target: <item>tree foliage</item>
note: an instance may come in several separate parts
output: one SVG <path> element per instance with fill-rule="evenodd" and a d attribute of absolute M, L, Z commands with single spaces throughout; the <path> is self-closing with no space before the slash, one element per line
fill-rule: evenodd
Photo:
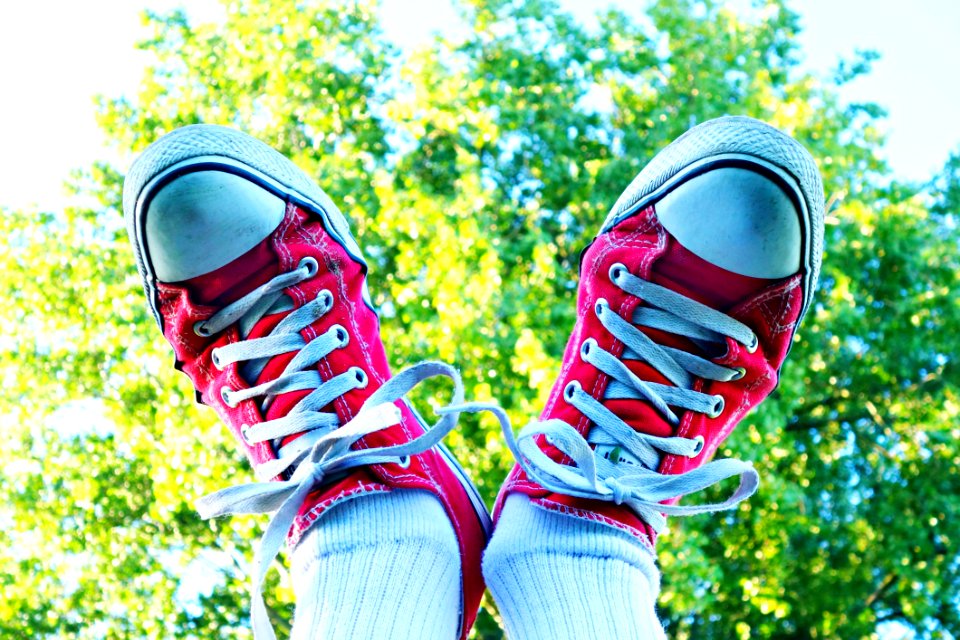
<path fill-rule="evenodd" d="M 223 0 L 223 21 L 195 25 L 184 12 L 145 15 L 154 35 L 141 45 L 155 56 L 135 96 L 101 99 L 99 118 L 107 137 L 131 158 L 162 133 L 194 121 L 233 125 L 269 142 L 306 170 L 342 205 L 371 263 L 371 290 L 381 311 L 385 344 L 396 368 L 427 357 L 455 362 L 463 371 L 470 397 L 500 401 L 519 426 L 539 414 L 573 323 L 578 255 L 622 189 L 656 151 L 696 122 L 727 113 L 757 116 L 793 134 L 819 158 L 829 201 L 826 255 L 820 292 L 774 396 L 740 426 L 720 454 L 754 460 L 764 480 L 761 492 L 735 513 L 672 522 L 660 545 L 665 581 L 661 610 L 671 638 L 876 638 L 893 623 L 924 638 L 960 635 L 960 450 L 960 408 L 957 214 L 960 210 L 960 152 L 926 185 L 899 185 L 879 158 L 881 108 L 840 102 L 837 87 L 869 69 L 870 53 L 843 64 L 830 80 L 800 72 L 796 16 L 782 0 L 770 0 L 736 12 L 715 1 L 663 0 L 652 3 L 642 24 L 618 11 L 604 11 L 588 29 L 547 0 L 464 0 L 459 8 L 469 28 L 461 37 L 444 34 L 406 56 L 390 45 L 377 23 L 377 6 L 368 2 Z M 122 168 L 97 163 L 73 176 L 74 206 L 56 214 L 3 211 L 0 365 L 6 392 L 0 400 L 0 477 L 7 497 L 0 505 L 0 637 L 117 638 L 247 638 L 245 581 L 261 523 L 252 517 L 201 523 L 190 504 L 195 497 L 249 477 L 249 471 L 211 412 L 195 405 L 188 381 L 172 371 L 170 354 L 146 309 L 121 220 Z M 511 463 L 495 423 L 467 417 L 449 442 L 490 502 Z M 268 592 L 277 625 L 288 624 L 292 595 L 282 567 Z M 476 637 L 501 638 L 492 603 L 481 614 Z"/>

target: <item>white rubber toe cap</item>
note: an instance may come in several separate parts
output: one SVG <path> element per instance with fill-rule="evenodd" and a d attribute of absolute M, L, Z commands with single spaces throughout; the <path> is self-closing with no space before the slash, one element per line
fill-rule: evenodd
<path fill-rule="evenodd" d="M 158 191 L 151 201 L 146 212 L 144 238 L 156 278 L 164 282 L 180 282 L 214 271 L 248 252 L 272 233 L 283 219 L 286 205 L 284 200 L 243 177 L 220 171 L 198 171 L 178 177 Z"/>
<path fill-rule="evenodd" d="M 750 277 L 776 279 L 791 276 L 800 270 L 803 239 L 798 210 L 786 192 L 772 180 L 751 170 L 735 167 L 723 167 L 695 176 L 668 193 L 655 204 L 657 216 L 663 226 L 686 248 L 698 256 L 729 271 Z"/>

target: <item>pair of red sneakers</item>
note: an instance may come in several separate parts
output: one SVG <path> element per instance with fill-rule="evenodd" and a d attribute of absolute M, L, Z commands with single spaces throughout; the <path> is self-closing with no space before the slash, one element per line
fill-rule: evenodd
<path fill-rule="evenodd" d="M 486 408 L 464 403 L 458 373 L 446 364 L 424 362 L 392 377 L 366 286 L 366 264 L 342 214 L 324 192 L 284 157 L 255 139 L 224 127 L 197 125 L 175 130 L 152 145 L 136 160 L 125 182 L 124 205 L 129 231 L 150 306 L 176 356 L 176 366 L 192 379 L 201 402 L 215 408 L 252 462 L 259 483 L 227 489 L 200 501 L 202 515 L 275 512 L 257 555 L 253 617 L 255 626 L 266 618 L 258 586 L 285 538 L 291 546 L 333 505 L 365 493 L 419 488 L 440 499 L 459 540 L 463 594 L 460 638 L 467 638 L 484 588 L 479 562 L 493 526 L 485 506 L 466 474 L 440 442 L 462 412 Z M 748 464 L 733 460 L 706 461 L 749 409 L 769 394 L 815 287 L 821 257 L 823 202 L 819 174 L 811 157 L 798 143 L 767 125 L 747 118 L 720 118 L 694 128 L 658 154 L 626 190 L 582 258 L 577 318 L 560 373 L 542 417 L 515 437 L 503 417 L 505 435 L 519 463 L 504 484 L 495 514 L 508 493 L 525 493 L 537 506 L 624 529 L 652 550 L 665 514 L 710 511 L 732 506 L 755 491 L 758 476 Z M 454 400 L 431 428 L 403 398 L 418 381 L 435 374 L 455 380 Z M 677 498 L 738 474 L 741 486 L 721 505 L 677 506 Z"/>

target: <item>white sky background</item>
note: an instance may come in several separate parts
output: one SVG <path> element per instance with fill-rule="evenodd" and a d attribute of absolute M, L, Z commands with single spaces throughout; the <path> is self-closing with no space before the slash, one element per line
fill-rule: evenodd
<path fill-rule="evenodd" d="M 94 121 L 94 94 L 112 95 L 133 94 L 147 56 L 132 45 L 145 34 L 139 16 L 144 4 L 161 11 L 184 3 L 180 0 L 89 0 L 83 3 L 70 0 L 8 1 L 0 3 L 0 206 L 57 209 L 64 203 L 62 184 L 69 171 L 97 159 L 117 160 L 103 146 L 103 138 Z M 805 29 L 800 40 L 808 68 L 823 73 L 857 49 L 876 49 L 883 55 L 871 75 L 849 86 L 843 96 L 850 101 L 874 101 L 889 109 L 887 156 L 899 178 L 924 181 L 940 168 L 951 150 L 960 148 L 960 69 L 960 3 L 953 0 L 917 0 L 911 3 L 864 0 L 793 0 L 793 7 L 801 12 Z M 458 18 L 447 0 L 383 0 L 382 14 L 388 36 L 406 50 L 428 39 L 432 31 L 450 27 Z M 611 1 L 560 0 L 565 7 L 584 17 Z M 210 15 L 214 0 L 193 0 L 186 3 L 193 14 Z M 644 5 L 636 0 L 620 0 L 614 3 L 627 9 Z M 413 1 L 418 10 L 409 11 Z"/>

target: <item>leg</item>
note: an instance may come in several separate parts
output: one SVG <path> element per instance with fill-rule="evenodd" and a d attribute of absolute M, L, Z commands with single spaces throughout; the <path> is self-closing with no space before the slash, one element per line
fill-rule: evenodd
<path fill-rule="evenodd" d="M 568 344 L 561 373 L 539 423 L 507 437 L 518 463 L 501 492 L 497 527 L 482 568 L 515 640 L 534 638 L 656 638 L 663 634 L 652 612 L 658 581 L 652 558 L 657 534 L 665 525 L 665 515 L 689 515 L 731 508 L 756 491 L 758 476 L 751 465 L 735 460 L 707 461 L 746 413 L 773 391 L 797 327 L 812 298 L 821 259 L 823 197 L 815 162 L 801 146 L 771 127 L 747 118 L 721 118 L 696 127 L 657 155 L 621 196 L 596 239 L 583 254 L 577 323 Z M 679 506 L 678 499 L 731 477 L 739 477 L 740 485 L 722 504 Z"/>
<path fill-rule="evenodd" d="M 202 402 L 215 409 L 250 460 L 261 483 L 226 489 L 199 502 L 204 518 L 231 513 L 275 513 L 258 552 L 254 578 L 252 622 L 256 638 L 274 638 L 259 592 L 265 572 L 285 539 L 294 550 L 292 562 L 298 601 L 295 638 L 466 638 L 484 591 L 478 563 L 490 517 L 454 459 L 434 445 L 457 423 L 455 410 L 428 429 L 402 398 L 411 387 L 424 378 L 442 374 L 454 378 L 457 403 L 463 399 L 458 374 L 447 365 L 421 363 L 392 378 L 366 288 L 366 262 L 343 217 L 328 197 L 289 161 L 251 137 L 223 127 L 200 125 L 179 129 L 151 145 L 133 165 L 125 183 L 124 203 L 128 226 L 151 309 L 174 350 L 179 367 L 190 377 Z"/>

